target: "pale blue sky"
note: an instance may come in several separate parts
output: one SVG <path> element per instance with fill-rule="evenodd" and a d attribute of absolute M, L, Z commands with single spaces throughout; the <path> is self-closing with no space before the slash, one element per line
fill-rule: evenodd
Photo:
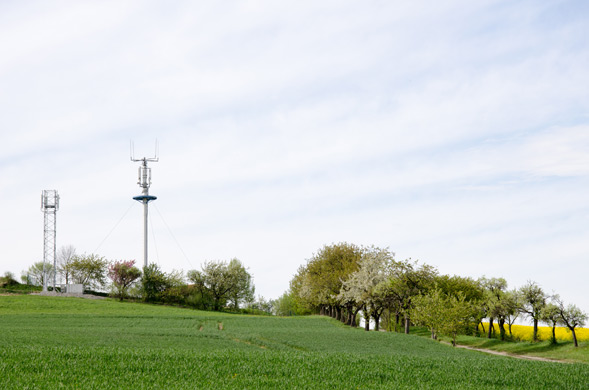
<path fill-rule="evenodd" d="M 131 199 L 139 193 L 135 164 L 129 161 L 129 140 L 134 140 L 136 156 L 151 155 L 156 137 L 160 144 L 160 162 L 153 164 L 152 193 L 159 196 L 151 213 L 154 233 L 150 257 L 166 270 L 198 268 L 204 260 L 227 260 L 236 256 L 251 268 L 258 293 L 272 299 L 286 290 L 294 271 L 324 244 L 343 241 L 391 248 L 398 259 L 417 258 L 450 275 L 505 277 L 512 288 L 531 280 L 589 311 L 585 282 L 589 269 L 589 91 L 588 4 L 581 1 L 521 1 L 373 2 L 330 1 L 162 2 L 158 1 L 49 2 L 0 2 L 0 216 L 0 271 L 19 272 L 42 258 L 43 216 L 38 207 L 42 189 L 58 189 L 62 200 L 58 218 L 57 246 L 72 245 L 80 252 L 96 252 L 110 259 L 142 259 L 141 207 Z M 102 246 L 103 240 L 130 206 L 134 206 Z"/>

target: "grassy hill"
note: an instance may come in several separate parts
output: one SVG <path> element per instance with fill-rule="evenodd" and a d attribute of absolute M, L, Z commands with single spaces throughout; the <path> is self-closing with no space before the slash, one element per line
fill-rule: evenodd
<path fill-rule="evenodd" d="M 0 276 L 0 294 L 4 294 L 8 293 L 13 294 L 27 294 L 32 292 L 41 291 L 42 287 L 38 286 L 34 286 L 20 283 L 15 280 L 10 276 L 6 275 L 7 276 Z"/>
<path fill-rule="evenodd" d="M 0 296 L 0 377 L 3 388 L 170 389 L 207 388 L 253 389 L 260 388 L 312 388 L 407 389 L 423 388 L 440 389 L 522 389 L 586 388 L 589 379 L 589 365 L 552 363 L 525 361 L 457 349 L 415 336 L 352 329 L 328 318 L 318 317 L 283 318 L 234 315 L 105 300 L 32 296 Z"/>

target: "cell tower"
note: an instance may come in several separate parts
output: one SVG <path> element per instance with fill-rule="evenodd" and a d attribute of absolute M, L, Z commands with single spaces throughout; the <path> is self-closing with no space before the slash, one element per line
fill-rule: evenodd
<path fill-rule="evenodd" d="M 156 146 L 155 156 L 150 158 L 144 157 L 140 159 L 134 159 L 134 150 L 133 143 L 131 143 L 131 161 L 136 162 L 141 162 L 138 172 L 138 184 L 142 189 L 142 194 L 134 197 L 133 199 L 142 203 L 144 208 L 144 267 L 148 265 L 148 204 L 149 202 L 157 199 L 157 197 L 149 194 L 149 188 L 151 184 L 151 168 L 148 167 L 148 162 L 158 162 L 159 158 L 157 157 L 158 151 L 157 141 Z"/>
<path fill-rule="evenodd" d="M 47 263 L 53 264 L 53 290 L 55 293 L 56 281 L 56 217 L 56 213 L 59 208 L 59 196 L 57 190 L 43 190 L 41 200 L 41 209 L 44 214 L 44 245 L 43 268 L 43 291 L 48 291 Z"/>

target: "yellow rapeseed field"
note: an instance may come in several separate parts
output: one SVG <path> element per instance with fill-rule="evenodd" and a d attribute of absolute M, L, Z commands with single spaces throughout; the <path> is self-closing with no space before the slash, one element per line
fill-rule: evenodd
<path fill-rule="evenodd" d="M 519 325 L 513 325 L 512 328 L 513 338 L 522 341 L 532 341 L 533 337 L 533 326 Z M 572 341 L 572 333 L 567 327 L 556 327 L 556 337 L 557 341 Z M 550 340 L 552 336 L 552 328 L 547 326 L 538 326 L 538 336 L 540 340 Z M 575 330 L 578 342 L 589 341 L 589 328 L 576 328 Z M 494 324 L 494 328 L 497 336 L 499 335 L 499 328 L 498 324 Z M 506 334 L 509 337 L 509 329 L 507 323 L 505 326 Z M 488 323 L 485 323 L 485 331 L 488 331 Z M 482 332 L 482 329 L 479 324 L 479 328 Z"/>

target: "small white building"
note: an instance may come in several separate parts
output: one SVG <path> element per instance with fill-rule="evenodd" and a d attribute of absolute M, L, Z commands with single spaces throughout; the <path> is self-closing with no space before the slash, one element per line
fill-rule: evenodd
<path fill-rule="evenodd" d="M 84 285 L 82 284 L 67 284 L 65 287 L 65 291 L 62 291 L 69 294 L 83 294 L 84 292 Z"/>

